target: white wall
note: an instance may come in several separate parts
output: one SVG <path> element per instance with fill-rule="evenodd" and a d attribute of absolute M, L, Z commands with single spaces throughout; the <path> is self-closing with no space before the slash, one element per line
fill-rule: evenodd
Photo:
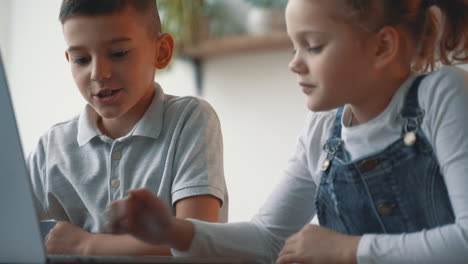
<path fill-rule="evenodd" d="M 2 54 L 2 58 L 5 63 L 9 62 L 8 54 L 7 56 L 6 52 L 8 49 L 9 51 L 10 43 L 10 0 L 0 0 L 0 53 Z"/>
<path fill-rule="evenodd" d="M 268 53 L 247 54 L 210 60 L 204 63 L 205 98 L 214 106 L 218 113 L 222 124 L 225 154 L 225 172 L 230 194 L 230 221 L 248 220 L 262 203 L 281 173 L 293 148 L 295 139 L 305 115 L 304 100 L 292 76 L 287 69 L 289 51 Z M 61 0 L 36 1 L 32 0 L 0 0 L 1 8 L 0 25 L 9 25 L 0 28 L 0 43 L 10 42 L 4 49 L 9 60 L 6 64 L 21 136 L 26 154 L 33 149 L 40 135 L 55 123 L 65 120 L 79 113 L 84 106 L 84 102 L 74 84 L 64 54 L 65 47 L 58 18 L 58 12 Z M 168 93 L 179 95 L 195 94 L 194 72 L 189 61 L 177 61 L 171 71 L 158 73 L 157 79 Z M 11 13 L 11 20 L 7 20 L 3 13 Z"/>

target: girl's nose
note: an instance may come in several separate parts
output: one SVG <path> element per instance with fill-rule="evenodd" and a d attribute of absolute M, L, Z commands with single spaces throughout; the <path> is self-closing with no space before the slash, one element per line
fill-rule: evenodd
<path fill-rule="evenodd" d="M 111 71 L 109 63 L 102 59 L 101 60 L 97 59 L 93 62 L 92 68 L 91 79 L 95 81 L 102 81 L 107 80 L 111 78 Z"/>
<path fill-rule="evenodd" d="M 307 66 L 304 62 L 302 58 L 301 58 L 296 54 L 292 60 L 290 62 L 288 66 L 289 66 L 290 71 L 291 71 L 297 74 L 306 74 L 308 70 Z"/>

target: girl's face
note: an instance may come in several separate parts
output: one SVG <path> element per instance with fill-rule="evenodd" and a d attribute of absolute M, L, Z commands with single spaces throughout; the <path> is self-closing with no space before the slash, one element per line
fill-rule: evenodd
<path fill-rule="evenodd" d="M 358 104 L 366 99 L 371 86 L 369 81 L 372 74 L 372 50 L 368 46 L 369 34 L 345 19 L 346 9 L 341 0 L 289 0 L 286 12 L 287 31 L 294 45 L 294 56 L 289 66 L 291 71 L 297 75 L 297 81 L 306 95 L 308 108 L 313 111 L 326 111 L 347 104 Z"/>

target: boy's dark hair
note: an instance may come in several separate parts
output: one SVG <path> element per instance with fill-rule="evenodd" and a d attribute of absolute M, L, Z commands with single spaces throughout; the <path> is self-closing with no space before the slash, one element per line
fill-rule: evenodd
<path fill-rule="evenodd" d="M 109 14 L 120 11 L 128 7 L 132 7 L 137 13 L 142 15 L 143 20 L 147 24 L 147 28 L 151 36 L 157 37 L 161 32 L 161 25 L 157 7 L 156 0 L 63 0 L 60 9 L 59 19 L 62 25 L 70 18 L 78 15 L 95 16 Z"/>

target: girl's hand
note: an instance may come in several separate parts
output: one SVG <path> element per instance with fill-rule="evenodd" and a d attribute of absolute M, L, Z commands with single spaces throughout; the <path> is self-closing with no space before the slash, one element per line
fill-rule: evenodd
<path fill-rule="evenodd" d="M 297 263 L 310 264 L 333 263 L 341 263 L 352 264 L 357 263 L 356 256 L 357 249 L 360 237 L 356 236 L 351 236 L 338 233 L 326 228 L 315 225 L 307 225 L 299 232 L 289 238 L 286 242 L 277 259 L 276 264 Z"/>
<path fill-rule="evenodd" d="M 172 234 L 176 220 L 171 211 L 167 206 L 148 189 L 129 190 L 128 196 L 124 199 L 113 202 L 105 214 L 107 221 L 104 227 L 106 231 L 117 234 L 130 234 L 143 241 L 152 244 L 168 244 Z"/>

